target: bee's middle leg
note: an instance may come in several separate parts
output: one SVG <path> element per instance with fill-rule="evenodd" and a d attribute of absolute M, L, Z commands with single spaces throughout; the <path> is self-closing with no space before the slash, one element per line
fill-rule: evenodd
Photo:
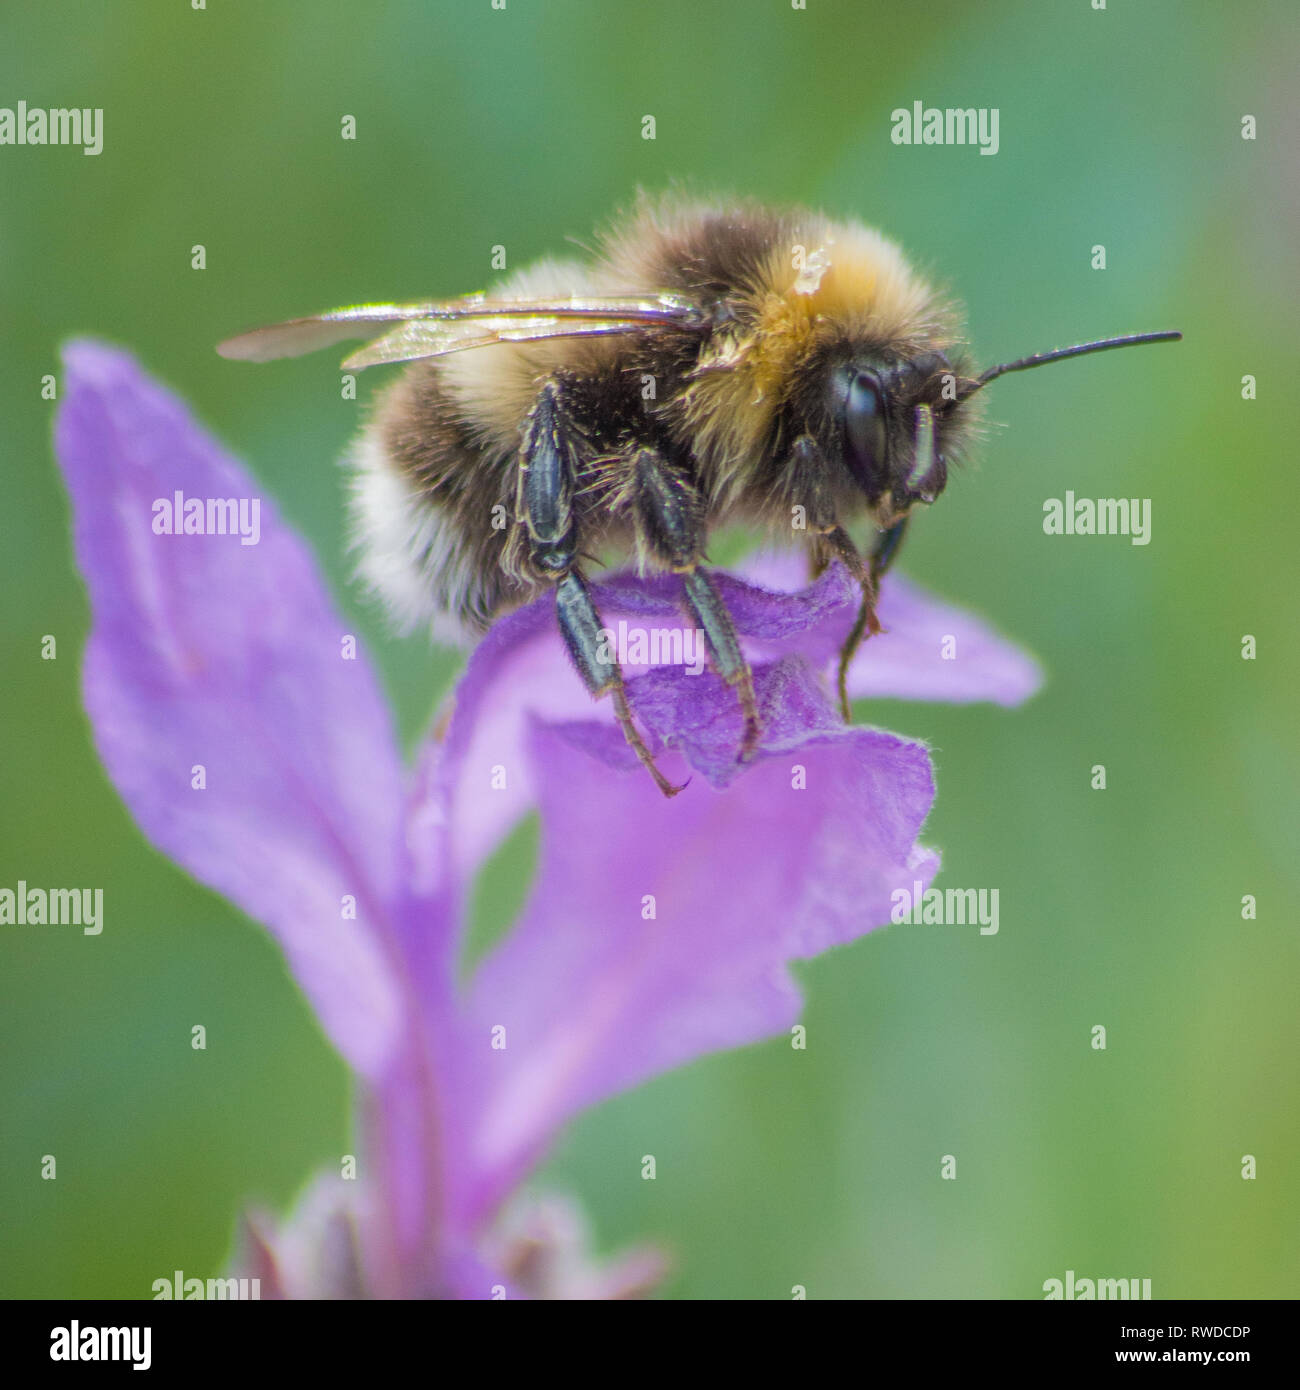
<path fill-rule="evenodd" d="M 736 691 L 745 725 L 738 757 L 746 762 L 756 749 L 761 727 L 752 673 L 744 655 L 731 617 L 708 571 L 702 568 L 705 506 L 697 488 L 687 475 L 652 448 L 642 447 L 630 458 L 629 488 L 639 543 L 660 563 L 682 575 L 687 604 L 702 630 L 715 671 Z"/>
<path fill-rule="evenodd" d="M 663 776 L 634 721 L 619 663 L 608 654 L 600 618 L 577 561 L 577 530 L 572 510 L 573 466 L 571 449 L 568 444 L 561 386 L 552 380 L 544 384 L 527 424 L 520 455 L 517 512 L 526 529 L 528 558 L 535 573 L 555 584 L 557 618 L 568 651 L 583 682 L 595 699 L 609 693 L 626 741 L 666 797 L 683 790 Z"/>

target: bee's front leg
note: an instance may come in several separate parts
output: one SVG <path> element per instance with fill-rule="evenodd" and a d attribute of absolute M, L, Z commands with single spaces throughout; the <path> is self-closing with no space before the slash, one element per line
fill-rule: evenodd
<path fill-rule="evenodd" d="M 547 381 L 525 426 L 520 455 L 517 511 L 526 528 L 528 559 L 537 576 L 555 584 L 557 621 L 574 665 L 593 697 L 610 694 L 625 739 L 666 797 L 683 790 L 662 775 L 634 722 L 620 668 L 602 636 L 602 623 L 576 558 L 578 539 L 572 504 L 574 465 L 572 448 L 568 438 L 560 383 Z"/>
<path fill-rule="evenodd" d="M 857 618 L 841 651 L 838 670 L 838 691 L 843 717 L 848 722 L 851 712 L 847 688 L 847 677 L 850 664 L 865 635 L 874 635 L 884 631 L 875 615 L 875 605 L 880 579 L 893 562 L 905 534 L 909 518 L 905 517 L 878 533 L 866 565 L 866 579 L 862 579 L 862 561 L 851 539 L 837 527 L 852 554 L 852 563 L 837 546 L 837 550 L 859 579 L 864 597 Z M 828 538 L 833 544 L 838 544 L 833 533 Z"/>
<path fill-rule="evenodd" d="M 746 762 L 757 747 L 761 726 L 751 670 L 741 648 L 732 619 L 708 571 L 702 568 L 705 507 L 698 490 L 684 469 L 675 466 L 653 448 L 641 447 L 630 459 L 626 486 L 640 549 L 659 563 L 682 575 L 687 605 L 700 626 L 715 670 L 737 693 L 744 722 L 739 759 Z"/>
<path fill-rule="evenodd" d="M 910 516 L 905 516 L 888 528 L 879 533 L 873 546 L 870 559 L 872 581 L 877 583 L 892 565 L 902 544 L 910 520 Z"/>
<path fill-rule="evenodd" d="M 847 685 L 848 670 L 857 650 L 866 636 L 879 634 L 882 630 L 876 614 L 878 582 L 893 560 L 904 534 L 907 517 L 879 534 L 868 559 L 864 559 L 850 536 L 836 518 L 824 482 L 826 471 L 822 452 L 811 435 L 802 435 L 793 442 L 790 464 L 795 471 L 794 489 L 808 497 L 809 519 L 824 553 L 839 558 L 859 586 L 862 597 L 856 619 L 840 651 L 837 676 L 837 688 L 842 715 L 847 722 L 851 716 Z"/>

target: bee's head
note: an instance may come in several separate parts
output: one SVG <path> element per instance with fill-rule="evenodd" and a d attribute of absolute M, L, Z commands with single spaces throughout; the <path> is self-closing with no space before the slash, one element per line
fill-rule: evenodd
<path fill-rule="evenodd" d="M 822 446 L 829 457 L 838 457 L 856 486 L 863 492 L 882 526 L 906 515 L 914 505 L 932 503 L 945 487 L 949 463 L 975 422 L 969 399 L 996 377 L 1081 355 L 1147 343 L 1179 340 L 1181 333 L 1166 331 L 1105 339 L 1038 354 L 990 368 L 972 377 L 943 351 L 929 349 L 909 356 L 885 351 L 851 353 L 830 365 L 822 408 L 832 437 Z"/>
<path fill-rule="evenodd" d="M 965 429 L 961 399 L 962 373 L 943 352 L 933 351 L 915 357 L 892 360 L 854 358 L 836 365 L 829 374 L 825 405 L 834 439 L 833 455 L 837 455 L 874 510 L 888 519 L 906 515 L 914 505 L 932 503 L 946 486 L 949 460 Z"/>

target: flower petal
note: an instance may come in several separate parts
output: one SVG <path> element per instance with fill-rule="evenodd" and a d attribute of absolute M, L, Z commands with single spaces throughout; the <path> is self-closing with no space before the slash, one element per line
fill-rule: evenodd
<path fill-rule="evenodd" d="M 1019 704 L 1036 693 L 1042 682 L 1042 671 L 1034 659 L 970 612 L 926 592 L 898 571 L 891 571 L 882 582 L 877 612 L 886 631 L 863 643 L 849 669 L 848 688 L 852 698 L 889 698 L 961 703 L 987 701 L 1007 706 Z M 764 552 L 745 561 L 741 569 L 749 579 L 776 590 L 796 591 L 801 582 L 803 561 L 795 552 Z M 847 609 L 838 622 L 821 630 L 822 648 L 808 656 L 827 665 L 834 659 L 853 619 Z"/>
<path fill-rule="evenodd" d="M 613 720 L 608 700 L 593 704 L 567 658 L 556 627 L 553 598 L 548 595 L 497 622 L 476 649 L 455 694 L 455 709 L 442 753 L 439 795 L 447 800 L 453 869 L 462 877 L 470 875 L 537 798 L 524 745 L 527 717 Z M 927 594 L 896 572 L 882 586 L 880 613 L 889 631 L 864 643 L 850 669 L 849 688 L 853 697 L 1020 703 L 1041 685 L 1041 672 L 1034 660 L 971 613 Z M 793 551 L 763 553 L 744 562 L 746 579 L 722 573 L 714 575 L 750 659 L 756 666 L 796 653 L 828 677 L 856 613 L 857 589 L 838 563 L 807 588 L 800 587 L 805 561 Z M 616 631 L 620 622 L 668 631 L 688 626 L 677 576 L 609 576 L 593 590 L 604 624 Z M 650 684 L 638 678 L 647 668 L 625 662 L 637 706 L 662 703 L 663 681 L 680 672 L 652 670 Z M 734 708 L 734 694 L 721 695 L 706 674 L 696 679 L 715 711 Z M 672 733 L 660 718 L 660 732 Z"/>
<path fill-rule="evenodd" d="M 434 778 L 426 780 L 430 797 L 441 798 L 448 811 L 434 816 L 427 797 L 419 806 L 420 813 L 447 822 L 453 871 L 467 879 L 538 797 L 526 745 L 530 715 L 553 721 L 568 719 L 614 722 L 610 701 L 593 702 L 569 660 L 559 635 L 552 594 L 498 620 L 476 648 L 454 693 L 454 709 Z M 836 649 L 850 621 L 855 589 L 837 566 L 799 594 L 775 593 L 718 572 L 714 578 L 739 632 L 752 641 L 755 660 L 771 660 L 776 654 L 806 653 L 817 658 Z M 683 610 L 680 577 L 662 574 L 642 579 L 623 574 L 592 587 L 605 626 L 616 632 L 620 622 L 670 633 L 691 625 Z M 649 685 L 638 676 L 647 666 L 627 661 L 624 674 L 635 684 L 634 707 L 643 699 L 663 706 L 663 689 L 654 682 L 683 677 L 682 668 L 652 671 Z M 710 707 L 735 717 L 738 738 L 739 716 L 733 692 L 719 693 L 720 684 L 709 674 L 691 677 L 691 693 L 709 691 Z"/>
<path fill-rule="evenodd" d="M 581 1206 L 567 1195 L 551 1193 L 540 1195 L 522 1193 L 508 1204 L 493 1230 L 483 1240 L 483 1250 L 492 1268 L 508 1271 L 524 1297 L 546 1300 L 599 1301 L 646 1298 L 665 1279 L 670 1265 L 665 1253 L 649 1245 L 631 1249 L 604 1261 L 594 1254 L 591 1227 Z"/>
<path fill-rule="evenodd" d="M 471 1209 L 483 1213 L 513 1186 L 564 1120 L 587 1105 L 710 1051 L 739 1045 L 783 1031 L 797 1019 L 801 1001 L 786 965 L 857 937 L 889 919 L 893 890 L 934 875 L 939 859 L 915 842 L 934 795 L 929 756 L 922 746 L 879 731 L 856 728 L 817 729 L 762 750 L 752 766 L 723 793 L 699 779 L 676 798 L 666 801 L 645 776 L 629 777 L 599 757 L 574 757 L 574 728 L 534 721 L 530 742 L 541 808 L 542 850 L 538 879 L 521 923 L 479 970 L 466 1005 L 476 1116 L 470 1135 Z M 771 692 L 773 727 L 781 727 L 808 691 L 795 680 Z M 621 762 L 618 731 L 590 723 L 580 734 L 589 746 Z"/>
<path fill-rule="evenodd" d="M 76 550 L 93 611 L 84 664 L 85 701 L 103 762 L 143 831 L 158 848 L 272 930 L 328 1035 L 349 1063 L 364 1074 L 380 1071 L 400 1029 L 400 994 L 382 939 L 391 905 L 399 893 L 402 772 L 386 706 L 364 653 L 345 660 L 345 625 L 333 610 L 307 546 L 284 525 L 250 478 L 197 426 L 179 400 L 144 375 L 126 353 L 84 340 L 67 346 L 64 396 L 56 427 L 56 446 L 74 504 Z M 208 499 L 245 499 L 250 524 L 256 497 L 260 534 L 253 545 L 232 534 L 155 534 L 154 522 L 180 493 L 200 502 L 206 522 Z M 344 918 L 344 897 L 355 899 L 355 918 Z"/>

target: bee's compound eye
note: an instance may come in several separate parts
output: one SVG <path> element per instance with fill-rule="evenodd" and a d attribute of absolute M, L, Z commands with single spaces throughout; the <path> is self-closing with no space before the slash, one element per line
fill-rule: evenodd
<path fill-rule="evenodd" d="M 862 485 L 870 491 L 878 487 L 883 480 L 886 446 L 886 426 L 884 405 L 879 386 L 872 377 L 864 373 L 856 373 L 850 382 L 845 403 L 845 430 L 849 463 Z"/>

